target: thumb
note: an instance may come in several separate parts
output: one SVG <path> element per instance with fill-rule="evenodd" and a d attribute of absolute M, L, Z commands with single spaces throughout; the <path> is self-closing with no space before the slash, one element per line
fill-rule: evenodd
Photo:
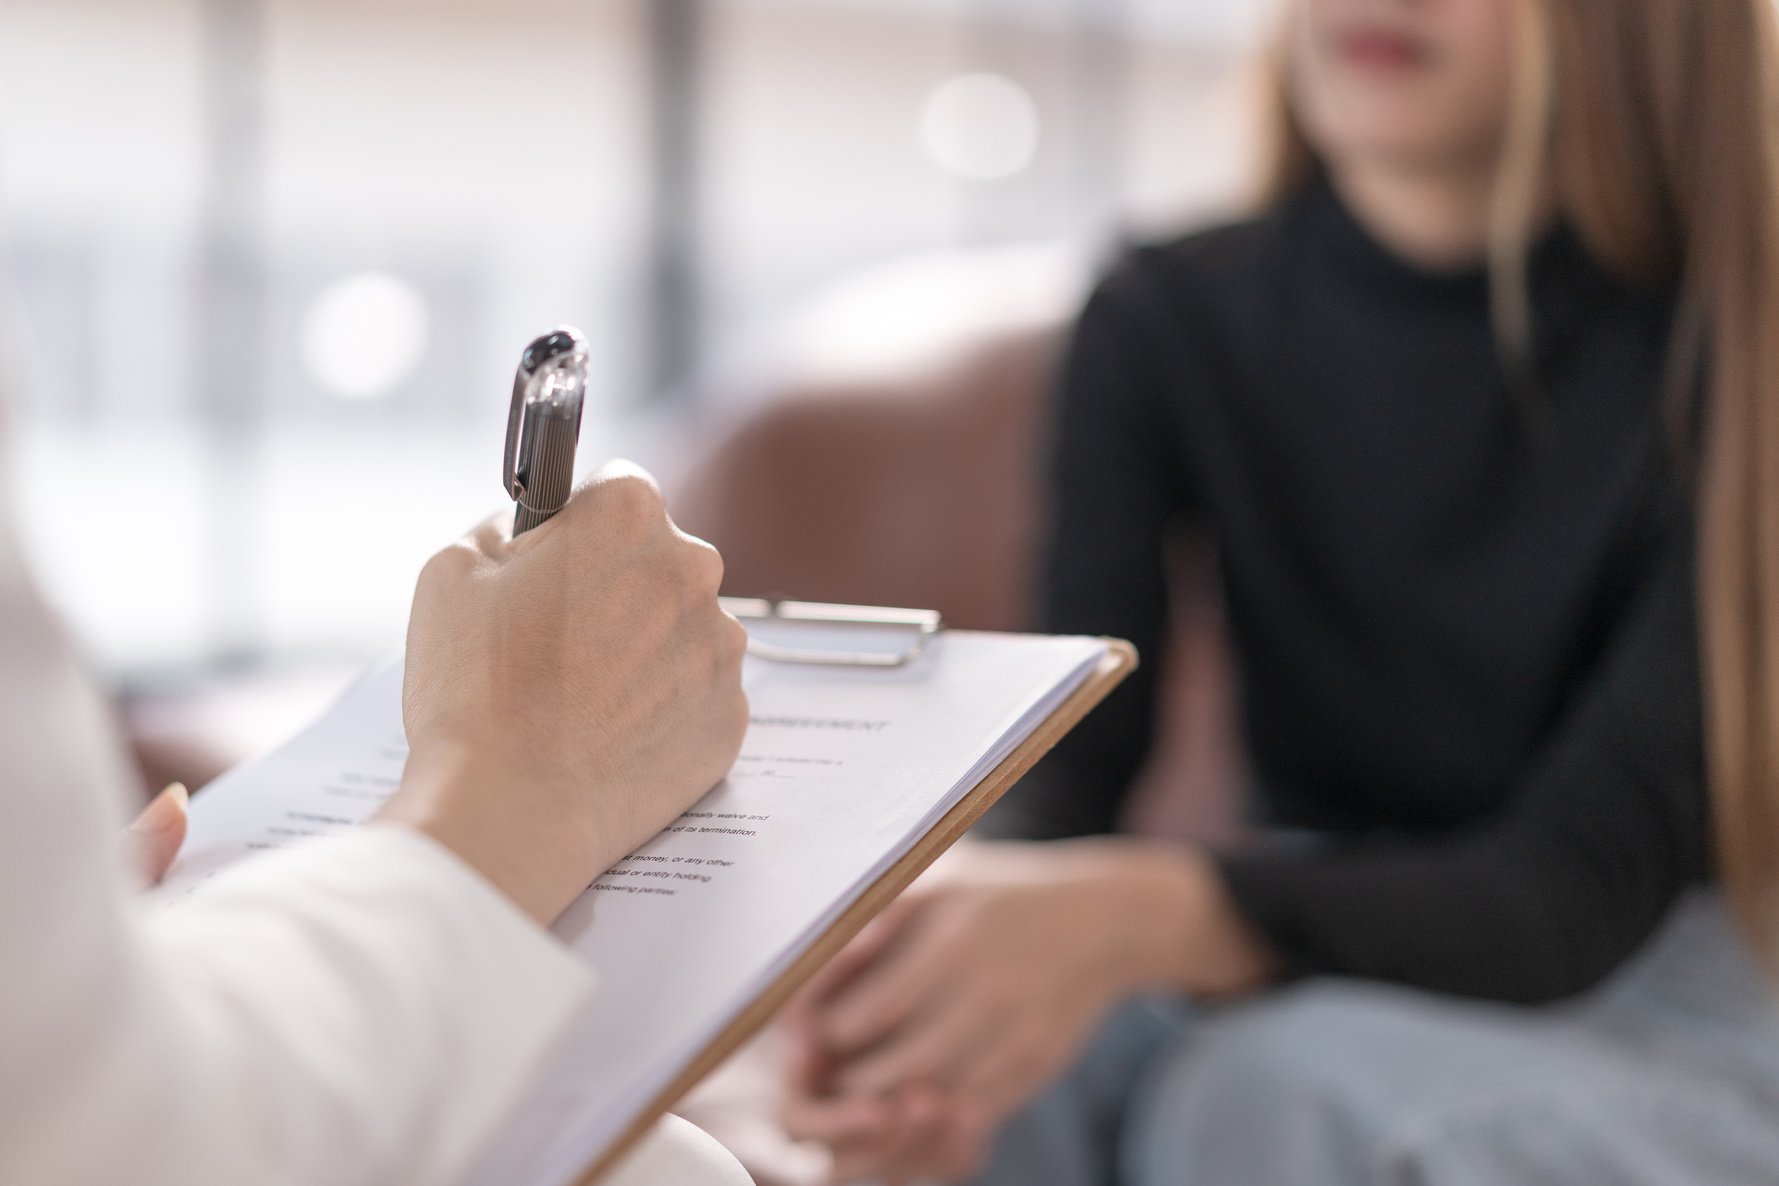
<path fill-rule="evenodd" d="M 156 796 L 129 827 L 127 833 L 137 866 L 150 885 L 158 883 L 170 867 L 184 841 L 187 830 L 188 793 L 183 783 L 173 782 Z"/>

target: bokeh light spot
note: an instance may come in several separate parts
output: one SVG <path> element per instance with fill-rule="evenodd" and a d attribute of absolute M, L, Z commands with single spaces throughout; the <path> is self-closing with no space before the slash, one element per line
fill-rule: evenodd
<path fill-rule="evenodd" d="M 363 272 L 342 277 L 319 292 L 305 312 L 300 329 L 299 352 L 302 364 L 313 381 L 330 394 L 344 400 L 373 400 L 388 394 L 413 374 L 425 351 L 429 335 L 429 316 L 425 300 L 411 283 L 384 272 Z"/>
<path fill-rule="evenodd" d="M 933 89 L 924 102 L 919 125 L 919 140 L 930 157 L 948 171 L 971 180 L 989 181 L 1013 177 L 1028 168 L 1035 157 L 1042 133 L 1037 108 L 1031 94 L 1014 80 L 994 73 L 970 73 L 948 79 Z"/>

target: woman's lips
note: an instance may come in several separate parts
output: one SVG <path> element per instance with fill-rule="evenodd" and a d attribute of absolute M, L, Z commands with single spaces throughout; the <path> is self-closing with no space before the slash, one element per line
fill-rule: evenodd
<path fill-rule="evenodd" d="M 1433 54 L 1423 42 L 1407 36 L 1380 30 L 1355 30 L 1336 35 L 1335 45 L 1341 57 L 1350 64 L 1369 70 L 1396 72 L 1422 68 L 1430 63 Z"/>

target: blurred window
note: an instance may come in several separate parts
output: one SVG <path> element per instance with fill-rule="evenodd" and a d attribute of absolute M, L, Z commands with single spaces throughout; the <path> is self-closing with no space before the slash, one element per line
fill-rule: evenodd
<path fill-rule="evenodd" d="M 1120 229 L 1173 226 L 1227 202 L 1253 151 L 1243 119 L 1246 67 L 1267 23 L 1267 6 L 1182 0 L 15 0 L 0 9 L 0 265 L 6 301 L 4 369 L 19 523 L 46 585 L 106 670 L 133 673 L 297 653 L 370 654 L 398 643 L 414 572 L 431 549 L 498 506 L 498 441 L 515 352 L 530 335 L 562 321 L 583 327 L 596 352 L 586 453 L 663 451 L 676 418 L 721 395 L 724 349 L 849 272 L 906 253 L 975 245 L 1062 241 L 1097 251 Z"/>

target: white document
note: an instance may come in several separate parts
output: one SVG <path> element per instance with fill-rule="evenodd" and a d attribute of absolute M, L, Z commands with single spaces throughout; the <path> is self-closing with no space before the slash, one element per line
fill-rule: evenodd
<path fill-rule="evenodd" d="M 743 675 L 753 720 L 732 775 L 657 837 L 597 880 L 557 923 L 557 934 L 598 968 L 601 983 L 593 1003 L 469 1179 L 476 1186 L 563 1186 L 574 1181 L 698 1052 L 813 943 L 870 885 L 1078 688 L 1107 652 L 1102 640 L 953 632 L 933 640 L 926 655 L 902 669 L 850 669 L 766 664 L 749 658 Z M 271 756 L 231 771 L 194 800 L 188 841 L 162 892 L 175 903 L 223 867 L 253 852 L 356 824 L 370 816 L 398 783 L 406 753 L 400 714 L 401 667 L 396 663 L 365 678 L 316 724 Z"/>

